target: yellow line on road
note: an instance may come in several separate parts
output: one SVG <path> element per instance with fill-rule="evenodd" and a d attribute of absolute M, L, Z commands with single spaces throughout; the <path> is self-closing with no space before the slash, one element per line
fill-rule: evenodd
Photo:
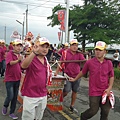
<path fill-rule="evenodd" d="M 63 110 L 67 111 L 70 115 L 70 116 L 68 115 L 63 111 L 59 111 L 60 114 L 68 120 L 74 120 L 75 119 L 76 120 L 80 120 L 80 117 L 74 113 L 68 110 L 68 108 L 64 106 Z M 74 119 L 71 118 L 72 117 L 70 117 L 71 115 Z"/>
<path fill-rule="evenodd" d="M 61 111 L 58 112 L 60 113 L 68 120 L 74 120 L 68 116 L 65 112 Z"/>
<path fill-rule="evenodd" d="M 69 111 L 67 107 L 65 105 L 64 107 L 65 112 L 66 111 L 73 117 L 77 120 L 80 120 L 80 117 L 76 114 L 73 112 Z"/>

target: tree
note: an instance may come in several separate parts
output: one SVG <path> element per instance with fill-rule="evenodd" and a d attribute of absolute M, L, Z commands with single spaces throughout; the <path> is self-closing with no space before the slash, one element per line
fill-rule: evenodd
<path fill-rule="evenodd" d="M 74 30 L 74 33 L 77 38 L 81 41 L 87 40 L 89 44 L 90 43 L 96 43 L 96 41 L 101 40 L 102 40 L 109 44 L 111 43 L 111 41 L 115 43 L 119 43 L 120 41 L 120 17 L 119 10 L 117 8 L 118 4 L 116 4 L 116 7 L 112 7 L 113 3 L 117 3 L 115 2 L 116 1 L 112 2 L 108 5 L 107 3 L 103 2 L 98 2 L 94 4 L 91 4 L 83 6 L 73 6 L 73 8 L 71 12 L 71 18 L 70 16 L 71 26 L 71 30 Z"/>
<path fill-rule="evenodd" d="M 116 43 L 120 43 L 120 11 L 119 13 L 120 8 L 120 4 L 118 0 L 113 0 L 108 2 L 104 2 L 100 0 L 85 0 L 85 5 L 81 6 L 72 6 L 70 9 L 69 26 L 70 30 L 73 30 L 74 32 L 75 37 L 77 38 L 79 42 L 81 42 L 83 46 L 83 51 L 85 48 L 85 41 L 87 41 L 86 44 L 89 43 L 95 43 L 99 40 L 105 41 L 107 44 Z M 55 13 L 57 10 L 64 9 L 60 4 L 53 9 L 53 15 L 47 18 L 52 20 L 50 24 L 52 27 L 59 24 L 59 21 L 57 20 L 57 16 Z"/>
<path fill-rule="evenodd" d="M 60 25 L 60 21 L 59 23 L 58 18 L 57 12 L 58 10 L 62 10 L 66 8 L 63 7 L 59 4 L 53 8 L 52 11 L 52 15 L 46 18 L 51 20 L 51 22 L 47 25 L 50 26 L 54 27 L 56 25 Z"/>

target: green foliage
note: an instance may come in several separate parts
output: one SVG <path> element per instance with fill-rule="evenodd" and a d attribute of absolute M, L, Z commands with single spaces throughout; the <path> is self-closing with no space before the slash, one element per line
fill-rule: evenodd
<path fill-rule="evenodd" d="M 118 68 L 114 68 L 114 71 L 115 79 L 119 79 L 120 81 L 120 70 Z"/>
<path fill-rule="evenodd" d="M 74 30 L 75 36 L 80 40 L 78 41 L 88 40 L 90 44 L 91 43 L 95 42 L 94 43 L 99 40 L 105 41 L 108 44 L 110 44 L 112 40 L 112 42 L 119 43 L 120 41 L 120 17 L 118 9 L 112 7 L 108 5 L 104 2 L 102 2 L 98 4 L 89 4 L 85 6 L 80 7 L 76 6 L 73 7 L 72 13 L 70 18 L 71 20 L 71 30 Z M 77 11 L 77 17 L 74 15 Z"/>
<path fill-rule="evenodd" d="M 117 68 L 115 68 L 114 71 L 115 78 L 113 86 L 114 89 L 116 89 L 120 90 L 120 70 Z"/>
<path fill-rule="evenodd" d="M 100 0 L 84 0 L 85 5 L 81 6 L 74 6 L 70 7 L 69 16 L 69 30 L 73 30 L 75 38 L 77 38 L 79 42 L 81 42 L 84 48 L 83 47 L 83 51 L 85 47 L 85 44 L 94 43 L 95 43 L 100 40 L 104 41 L 108 44 L 115 43 L 120 43 L 120 5 L 119 0 L 113 0 L 115 1 L 110 0 L 106 0 L 106 2 L 104 2 Z M 53 12 L 52 16 L 50 16 L 47 18 L 52 20 L 51 21 L 49 25 L 52 26 L 59 25 L 59 23 L 56 12 L 59 10 L 64 9 L 66 9 L 60 5 L 57 5 L 57 6 L 53 8 Z M 86 41 L 88 42 L 85 42 Z"/>
<path fill-rule="evenodd" d="M 63 7 L 59 4 L 53 8 L 52 11 L 53 12 L 51 16 L 47 17 L 47 19 L 53 20 L 47 25 L 50 26 L 54 27 L 55 25 L 59 25 L 60 23 L 58 20 L 58 18 L 57 11 L 62 9 L 62 10 L 66 8 Z"/>

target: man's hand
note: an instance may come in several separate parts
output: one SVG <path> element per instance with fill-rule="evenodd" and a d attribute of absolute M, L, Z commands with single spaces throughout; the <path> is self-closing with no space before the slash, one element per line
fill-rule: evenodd
<path fill-rule="evenodd" d="M 18 59 L 20 61 L 24 60 L 23 59 L 23 56 L 19 56 Z"/>
<path fill-rule="evenodd" d="M 34 45 L 33 50 L 36 54 L 39 54 L 39 45 Z"/>
<path fill-rule="evenodd" d="M 107 89 L 103 92 L 106 92 L 107 96 L 111 95 L 110 94 L 110 89 Z"/>
<path fill-rule="evenodd" d="M 55 71 L 54 76 L 57 76 L 59 74 L 56 72 Z"/>
<path fill-rule="evenodd" d="M 74 82 L 75 80 L 75 78 L 70 77 L 69 80 L 70 82 Z"/>

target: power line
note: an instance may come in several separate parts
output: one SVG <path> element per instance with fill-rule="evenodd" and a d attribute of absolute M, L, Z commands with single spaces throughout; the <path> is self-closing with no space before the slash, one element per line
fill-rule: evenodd
<path fill-rule="evenodd" d="M 28 3 L 24 2 L 20 2 L 14 1 L 0 0 L 2 2 L 15 3 L 16 4 L 27 5 L 34 6 L 38 6 L 38 3 L 30 3 L 26 2 Z M 51 2 L 54 3 L 64 4 L 65 3 L 57 2 Z M 43 0 L 43 2 L 47 2 L 49 1 L 45 1 Z"/>
<path fill-rule="evenodd" d="M 0 0 L 0 2 L 4 2 L 16 4 L 24 5 L 35 6 L 35 7 L 28 10 L 32 10 L 35 9 L 39 7 L 48 8 L 52 8 L 55 6 L 50 4 L 54 4 L 58 3 L 64 5 L 65 5 L 65 3 L 60 1 L 61 2 L 49 0 L 38 0 L 45 3 L 40 3 L 42 4 L 38 3 L 41 5 L 37 5 L 39 4 L 37 3 L 30 2 L 32 3 L 28 2 L 24 2 L 14 1 L 10 0 L 12 1 L 4 0 Z M 3 17 L 6 17 L 10 19 L 16 19 L 13 17 L 5 16 L 5 13 L 4 15 Z M 43 17 L 48 17 L 46 16 L 41 16 L 35 15 L 31 15 L 29 16 Z M 17 14 L 17 15 L 21 13 L 6 13 L 7 14 L 14 14 L 12 15 Z M 72 4 L 76 3 L 72 1 Z M 10 26 L 13 22 L 9 24 Z M 0 16 L 2 16 L 1 14 Z M 78 4 L 78 3 L 77 2 L 77 4 Z M 31 18 L 30 17 L 30 19 L 31 19 Z M 34 20 L 35 22 L 35 19 Z M 38 19 L 38 21 L 39 21 L 39 20 Z M 45 21 L 44 20 L 44 22 L 45 22 Z"/>
<path fill-rule="evenodd" d="M 24 2 L 12 1 L 4 0 L 0 0 L 2 2 L 6 2 L 11 3 L 24 5 L 35 6 L 37 7 L 38 5 L 38 3 L 34 3 L 30 2 L 32 3 Z M 51 4 L 56 3 L 57 3 L 65 5 L 65 3 L 64 2 L 50 1 L 46 1 L 42 0 L 42 2 L 53 3 Z M 79 4 L 79 1 L 78 3 L 76 2 L 70 1 L 73 3 L 71 5 L 75 4 Z M 50 8 L 54 6 L 52 4 L 52 6 Z M 40 7 L 42 7 L 41 5 Z M 44 7 L 45 7 L 45 6 L 44 5 Z M 49 7 L 48 6 L 48 8 L 49 8 Z"/>
<path fill-rule="evenodd" d="M 35 9 L 35 8 L 40 7 L 50 1 L 51 0 L 47 0 L 49 1 L 46 1 L 42 4 L 40 6 L 36 6 L 36 7 L 32 9 L 29 10 L 31 10 Z"/>

